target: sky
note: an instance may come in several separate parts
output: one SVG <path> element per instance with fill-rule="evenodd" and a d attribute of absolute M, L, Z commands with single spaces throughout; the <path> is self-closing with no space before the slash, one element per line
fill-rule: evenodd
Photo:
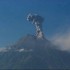
<path fill-rule="evenodd" d="M 22 37 L 26 36 L 28 34 L 35 34 L 35 29 L 34 25 L 31 24 L 31 23 L 26 20 L 27 16 L 29 13 L 33 13 L 34 15 L 34 13 L 38 14 L 43 17 L 44 17 L 45 21 L 44 19 L 43 26 L 43 31 L 44 33 L 47 38 L 48 39 L 49 39 L 54 36 L 58 33 L 61 34 L 65 34 L 67 31 L 70 32 L 70 28 L 69 30 L 70 26 L 70 0 L 0 0 L 0 47 L 4 47 L 6 46 L 14 43 Z"/>

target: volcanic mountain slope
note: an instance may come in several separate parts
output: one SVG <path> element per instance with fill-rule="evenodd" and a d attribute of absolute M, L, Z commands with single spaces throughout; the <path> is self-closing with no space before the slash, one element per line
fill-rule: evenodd
<path fill-rule="evenodd" d="M 62 51 L 58 50 L 60 49 L 55 48 L 55 46 L 49 41 L 45 39 L 36 39 L 36 37 L 32 35 L 27 35 L 26 37 L 22 38 L 14 45 L 10 46 L 10 49 L 7 48 L 5 52 L 0 52 L 0 69 L 55 69 L 53 68 L 58 69 L 62 69 L 60 68 L 65 69 L 66 69 L 70 68 L 70 61 L 69 63 L 70 57 L 70 53 Z"/>

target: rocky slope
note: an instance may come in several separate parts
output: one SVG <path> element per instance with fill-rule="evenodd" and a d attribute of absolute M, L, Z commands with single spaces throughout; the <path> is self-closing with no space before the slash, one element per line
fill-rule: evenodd
<path fill-rule="evenodd" d="M 9 50 L 7 47 L 5 52 L 0 52 L 0 69 L 69 69 L 70 67 L 70 61 L 69 63 L 70 57 L 70 53 L 63 51 L 60 50 L 56 48 L 55 47 L 51 42 L 45 39 L 36 39 L 36 37 L 32 35 L 27 35 L 26 37 L 22 38 L 17 42 L 15 42 L 17 43 L 9 47 Z"/>

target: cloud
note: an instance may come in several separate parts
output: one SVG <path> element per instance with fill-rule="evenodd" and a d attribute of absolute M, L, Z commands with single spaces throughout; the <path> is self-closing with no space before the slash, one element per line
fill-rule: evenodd
<path fill-rule="evenodd" d="M 8 51 L 7 48 L 3 47 L 4 48 L 0 48 L 0 52 L 7 52 Z"/>
<path fill-rule="evenodd" d="M 17 51 L 22 52 L 24 51 L 24 49 L 20 49 Z"/>
<path fill-rule="evenodd" d="M 17 50 L 15 51 L 22 52 L 32 52 L 33 50 L 32 49 L 26 50 L 23 48 Z"/>
<path fill-rule="evenodd" d="M 70 51 L 70 30 L 69 30 L 63 34 L 58 33 L 51 38 L 52 42 L 56 45 L 58 46 L 58 48 L 62 49 L 60 50 Z"/>

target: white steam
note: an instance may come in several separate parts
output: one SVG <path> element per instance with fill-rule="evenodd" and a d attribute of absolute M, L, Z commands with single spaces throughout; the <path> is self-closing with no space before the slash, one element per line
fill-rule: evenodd
<path fill-rule="evenodd" d="M 61 50 L 70 51 L 70 30 L 64 34 L 60 35 L 61 34 L 57 34 L 52 37 L 52 42 L 60 48 Z"/>

